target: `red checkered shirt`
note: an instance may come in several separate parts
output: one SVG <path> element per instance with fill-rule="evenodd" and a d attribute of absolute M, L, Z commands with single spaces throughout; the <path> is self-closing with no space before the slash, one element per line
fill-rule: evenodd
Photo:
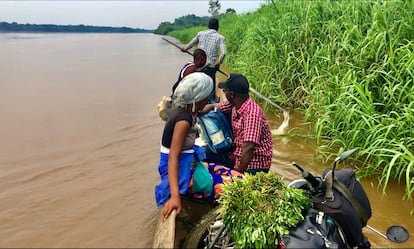
<path fill-rule="evenodd" d="M 254 150 L 252 159 L 247 169 L 270 169 L 272 158 L 272 137 L 268 121 L 262 109 L 249 97 L 238 110 L 227 101 L 221 102 L 219 104 L 219 108 L 225 113 L 231 113 L 231 118 L 235 143 L 234 149 L 230 152 L 229 157 L 235 161 L 235 168 L 239 168 L 243 144 L 245 142 L 252 142 L 256 144 Z"/>

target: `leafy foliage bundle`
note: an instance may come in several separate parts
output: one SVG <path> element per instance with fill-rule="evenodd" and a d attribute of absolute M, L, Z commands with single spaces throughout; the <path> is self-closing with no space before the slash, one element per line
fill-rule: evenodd
<path fill-rule="evenodd" d="M 220 212 L 224 219 L 224 224 L 228 227 L 235 242 L 239 248 L 272 248 L 278 241 L 278 235 L 288 234 L 288 229 L 293 227 L 304 219 L 302 211 L 311 205 L 311 201 L 303 190 L 291 188 L 286 185 L 281 177 L 272 172 L 266 173 L 261 172 L 255 175 L 245 174 L 242 180 L 238 179 L 232 184 L 228 184 L 224 185 L 224 192 L 218 201 L 221 203 Z"/>

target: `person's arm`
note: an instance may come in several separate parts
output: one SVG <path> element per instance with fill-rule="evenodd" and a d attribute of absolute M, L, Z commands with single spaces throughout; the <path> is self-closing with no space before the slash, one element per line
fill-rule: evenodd
<path fill-rule="evenodd" d="M 224 113 L 228 115 L 230 115 L 231 114 L 233 109 L 233 105 L 228 101 L 221 101 L 223 102 L 219 102 L 219 109 Z"/>
<path fill-rule="evenodd" d="M 219 104 L 217 103 L 211 103 L 213 104 L 209 104 L 205 105 L 205 106 L 202 110 L 197 113 L 201 114 L 205 114 L 212 110 L 216 108 L 219 108 Z"/>
<path fill-rule="evenodd" d="M 187 50 L 191 48 L 200 41 L 198 39 L 198 33 L 185 47 L 181 49 L 182 52 L 186 52 Z"/>
<path fill-rule="evenodd" d="M 243 116 L 242 120 L 244 129 L 243 141 L 242 152 L 240 160 L 240 164 L 236 170 L 242 173 L 245 172 L 250 164 L 253 157 L 256 144 L 258 144 L 260 140 L 261 128 L 262 125 L 260 115 L 255 112 L 250 112 Z"/>
<path fill-rule="evenodd" d="M 185 140 L 185 138 L 190 128 L 190 124 L 185 120 L 181 120 L 175 124 L 174 129 L 169 155 L 168 162 L 168 178 L 170 189 L 171 196 L 169 200 L 165 204 L 162 212 L 163 216 L 163 221 L 165 221 L 173 210 L 176 209 L 178 215 L 181 210 L 181 200 L 179 190 L 178 178 L 179 166 L 179 157 L 181 153 Z"/>
<path fill-rule="evenodd" d="M 253 157 L 254 147 L 255 149 L 256 144 L 251 142 L 244 142 L 242 149 L 242 154 L 240 160 L 240 164 L 238 168 L 236 170 L 240 172 L 240 173 L 244 173 L 248 168 L 249 163 L 250 165 L 251 160 Z"/>

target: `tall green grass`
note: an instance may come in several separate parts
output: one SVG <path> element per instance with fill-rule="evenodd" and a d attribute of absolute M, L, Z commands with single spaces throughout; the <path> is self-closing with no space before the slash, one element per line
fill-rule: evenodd
<path fill-rule="evenodd" d="M 200 31 L 207 29 L 207 26 L 201 26 L 199 27 L 193 27 L 188 29 L 173 31 L 169 33 L 169 35 L 174 37 L 183 42 L 183 43 L 187 43 Z"/>
<path fill-rule="evenodd" d="M 331 148 L 341 147 L 346 148 L 359 147 L 359 160 L 365 163 L 357 170 L 360 176 L 377 174 L 385 191 L 389 179 L 396 179 L 406 186 L 406 197 L 412 200 L 414 189 L 414 10 L 414 0 L 396 1 L 304 1 L 280 0 L 270 2 L 262 7 L 256 12 L 244 15 L 227 15 L 220 18 L 220 31 L 225 37 L 229 52 L 226 61 L 231 71 L 245 74 L 254 88 L 261 92 L 270 94 L 272 100 L 293 108 L 304 108 L 306 120 L 314 122 L 315 128 L 314 133 L 322 152 L 326 153 Z"/>

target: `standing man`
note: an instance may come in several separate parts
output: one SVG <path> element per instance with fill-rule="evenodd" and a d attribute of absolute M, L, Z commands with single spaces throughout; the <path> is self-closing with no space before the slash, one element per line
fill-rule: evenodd
<path fill-rule="evenodd" d="M 208 25 L 208 30 L 198 32 L 198 34 L 188 43 L 186 47 L 181 49 L 182 52 L 185 52 L 196 44 L 198 44 L 198 48 L 199 48 L 205 51 L 207 55 L 207 59 L 206 66 L 204 72 L 211 77 L 214 83 L 214 87 L 212 92 L 209 98 L 209 102 L 213 103 L 217 102 L 215 91 L 216 79 L 215 75 L 217 70 L 219 70 L 220 66 L 223 62 L 226 54 L 225 37 L 218 33 L 219 26 L 219 22 L 217 18 L 210 18 Z M 220 56 L 216 64 L 216 59 L 220 49 Z"/>
<path fill-rule="evenodd" d="M 225 94 L 227 101 L 207 105 L 201 113 L 205 113 L 217 106 L 224 114 L 231 114 L 231 120 L 233 131 L 235 146 L 227 153 L 215 154 L 206 146 L 206 153 L 207 161 L 210 161 L 223 164 L 230 167 L 234 164 L 234 169 L 242 173 L 247 172 L 253 174 L 261 171 L 268 172 L 271 166 L 272 156 L 272 136 L 269 123 L 261 108 L 254 100 L 249 97 L 249 84 L 246 78 L 242 74 L 232 73 L 226 81 L 218 84 L 218 87 L 222 89 Z"/>

